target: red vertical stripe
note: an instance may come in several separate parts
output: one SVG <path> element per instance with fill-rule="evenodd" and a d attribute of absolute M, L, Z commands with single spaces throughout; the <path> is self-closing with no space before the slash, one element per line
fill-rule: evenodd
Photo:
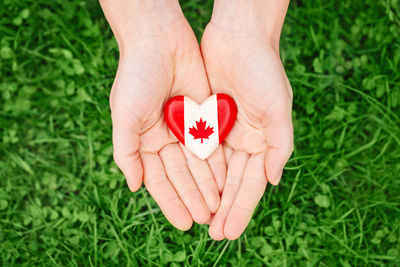
<path fill-rule="evenodd" d="M 219 138 L 219 143 L 223 143 L 222 142 L 226 137 L 230 131 L 234 124 L 236 119 L 237 113 L 237 107 L 233 99 L 229 96 L 225 94 L 217 94 L 217 102 L 218 116 Z"/>
<path fill-rule="evenodd" d="M 185 145 L 185 141 L 184 130 L 185 129 L 184 122 L 184 96 L 176 96 L 170 99 L 169 99 L 164 108 L 164 118 L 169 128 L 182 144 Z"/>

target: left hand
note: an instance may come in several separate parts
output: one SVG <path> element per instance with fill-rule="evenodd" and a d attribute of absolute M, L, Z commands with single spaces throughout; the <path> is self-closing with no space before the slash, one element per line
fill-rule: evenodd
<path fill-rule="evenodd" d="M 291 114 L 292 98 L 292 90 L 279 57 L 279 35 L 283 20 L 268 33 L 268 29 L 258 17 L 256 12 L 262 11 L 262 7 L 257 8 L 239 7 L 231 15 L 225 8 L 223 16 L 219 17 L 218 10 L 218 2 L 211 21 L 204 33 L 201 46 L 211 88 L 214 93 L 225 93 L 233 97 L 238 107 L 238 114 L 237 121 L 224 143 L 225 156 L 228 166 L 227 177 L 222 195 L 221 204 L 210 225 L 209 232 L 211 237 L 217 240 L 238 238 L 248 225 L 255 208 L 266 188 L 267 181 L 274 185 L 278 184 L 284 167 L 293 150 L 293 131 Z M 274 37 L 276 28 L 278 28 L 278 38 Z M 244 5 L 254 5 L 248 2 Z M 250 14 L 245 13 L 250 10 Z"/>

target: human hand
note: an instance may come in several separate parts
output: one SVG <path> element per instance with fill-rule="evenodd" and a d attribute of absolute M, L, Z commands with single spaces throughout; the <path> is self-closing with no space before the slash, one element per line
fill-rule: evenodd
<path fill-rule="evenodd" d="M 213 16 L 203 35 L 201 46 L 209 80 L 213 93 L 225 93 L 233 97 L 238 107 L 238 114 L 237 121 L 231 132 L 225 140 L 224 149 L 228 167 L 226 180 L 221 200 L 221 204 L 210 225 L 209 232 L 211 237 L 217 240 L 238 238 L 248 224 L 256 206 L 265 191 L 267 181 L 276 186 L 279 182 L 283 168 L 292 153 L 293 147 L 293 132 L 291 115 L 292 91 L 279 57 L 279 38 L 281 29 L 286 12 L 288 1 L 247 1 L 239 0 L 235 1 L 215 0 Z"/>
<path fill-rule="evenodd" d="M 211 212 L 215 212 L 220 202 L 218 187 L 222 189 L 226 170 L 222 148 L 218 149 L 207 161 L 202 161 L 177 144 L 177 140 L 169 131 L 163 118 L 163 105 L 173 95 L 186 95 L 199 102 L 203 101 L 210 95 L 210 91 L 198 43 L 188 23 L 181 12 L 178 1 L 173 0 L 159 1 L 122 1 L 102 0 L 101 5 L 117 40 L 120 50 L 120 61 L 110 97 L 110 105 L 112 113 L 114 156 L 116 162 L 124 174 L 130 189 L 134 192 L 140 188 L 144 175 L 144 184 L 159 206 L 168 220 L 178 229 L 185 230 L 190 228 L 193 220 L 199 223 L 207 223 Z"/>

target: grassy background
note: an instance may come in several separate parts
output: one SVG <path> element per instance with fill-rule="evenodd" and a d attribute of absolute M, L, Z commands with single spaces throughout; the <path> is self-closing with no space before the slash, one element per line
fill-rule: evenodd
<path fill-rule="evenodd" d="M 108 95 L 117 66 L 118 49 L 109 28 L 96 1 L 72 0 L 2 0 L 0 7 L 0 265 L 73 266 L 179 265 L 186 264 L 196 266 L 242 265 L 257 266 L 264 264 L 272 266 L 400 266 L 400 0 L 333 1 L 312 0 L 292 1 L 282 35 L 281 56 L 294 91 L 295 151 L 285 170 L 281 186 L 268 188 L 245 234 L 237 241 L 214 242 L 208 237 L 207 227 L 197 225 L 187 232 L 176 231 L 162 215 L 159 209 L 143 188 L 136 194 L 130 193 L 120 172 L 112 161 L 111 128 Z M 211 14 L 212 0 L 187 0 L 182 4 L 185 13 L 199 38 Z"/>

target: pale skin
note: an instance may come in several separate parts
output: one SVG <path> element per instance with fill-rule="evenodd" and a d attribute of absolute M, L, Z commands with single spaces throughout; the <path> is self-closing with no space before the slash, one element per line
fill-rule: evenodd
<path fill-rule="evenodd" d="M 210 224 L 209 233 L 214 240 L 235 239 L 242 234 L 249 222 L 256 206 L 263 194 L 268 183 L 278 185 L 284 167 L 293 149 L 293 132 L 291 116 L 292 91 L 279 57 L 279 37 L 288 4 L 288 0 L 215 0 L 212 18 L 204 33 L 201 43 L 201 51 L 194 35 L 175 0 L 154 0 L 150 1 L 130 0 L 100 0 L 104 12 L 117 40 L 120 50 L 120 61 L 110 97 L 113 125 L 114 159 L 126 177 L 129 188 L 134 192 L 140 188 L 142 181 L 168 220 L 177 228 L 183 230 L 189 229 L 193 222 Z M 196 158 L 181 145 L 167 128 L 162 115 L 163 104 L 173 95 L 186 95 L 201 103 L 212 93 L 225 93 L 233 97 L 238 107 L 238 117 L 234 127 L 221 147 L 205 161 Z"/>
<path fill-rule="evenodd" d="M 273 0 L 248 1 L 242 0 L 230 1 L 226 0 L 215 0 L 213 16 L 203 35 L 201 46 L 209 80 L 213 93 L 226 93 L 233 97 L 238 107 L 238 117 L 234 127 L 223 144 L 228 168 L 226 181 L 221 199 L 221 204 L 210 225 L 209 232 L 210 236 L 217 240 L 238 238 L 248 224 L 255 209 L 265 190 L 267 182 L 277 186 L 281 177 L 283 169 L 293 150 L 293 132 L 291 115 L 292 91 L 279 57 L 279 42 L 280 34 L 289 1 Z"/>

